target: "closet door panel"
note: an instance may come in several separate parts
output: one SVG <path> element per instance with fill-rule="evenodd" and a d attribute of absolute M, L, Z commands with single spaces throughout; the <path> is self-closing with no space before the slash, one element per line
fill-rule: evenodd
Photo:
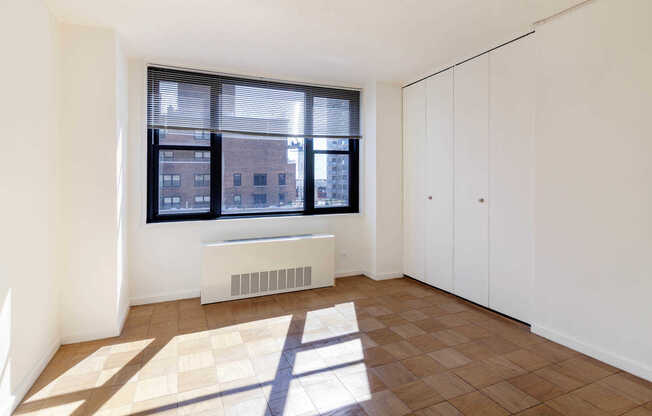
<path fill-rule="evenodd" d="M 491 308 L 526 322 L 530 322 L 531 296 L 532 241 L 532 189 L 531 184 L 533 177 L 533 121 L 535 100 L 534 79 L 534 39 L 532 35 L 492 51 L 489 55 L 490 97 L 489 147 L 490 151 L 490 184 L 489 227 L 490 231 L 489 248 L 490 280 L 489 293 L 489 304 Z"/>
<path fill-rule="evenodd" d="M 488 191 L 488 56 L 485 54 L 455 67 L 455 76 L 454 94 L 455 99 L 454 118 L 455 139 L 454 154 L 454 202 L 455 206 L 454 231 L 454 293 L 484 306 L 488 306 L 488 204 L 492 203 Z"/>
<path fill-rule="evenodd" d="M 454 144 L 453 135 L 453 70 L 448 70 L 427 79 L 427 133 L 425 155 L 425 192 L 426 196 L 425 209 L 425 282 L 442 289 L 449 291 L 453 291 L 453 148 Z"/>
<path fill-rule="evenodd" d="M 424 281 L 425 250 L 424 231 L 425 190 L 424 185 L 425 161 L 426 121 L 426 83 L 423 81 L 403 89 L 404 155 L 403 165 L 404 171 L 404 197 L 403 212 L 404 242 L 403 251 L 404 273 L 409 276 Z"/>

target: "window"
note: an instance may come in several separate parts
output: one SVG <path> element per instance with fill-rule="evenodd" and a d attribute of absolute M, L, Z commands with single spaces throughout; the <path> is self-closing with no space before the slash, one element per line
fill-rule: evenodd
<path fill-rule="evenodd" d="M 194 177 L 194 185 L 197 186 L 209 186 L 210 184 L 210 174 L 195 174 Z"/>
<path fill-rule="evenodd" d="M 247 171 L 254 172 L 244 184 L 243 189 L 258 194 L 266 194 L 266 206 L 262 207 L 260 202 L 255 203 L 253 198 L 244 198 L 241 204 L 233 204 L 231 195 L 242 194 L 242 189 L 224 178 L 222 186 L 223 203 L 221 207 L 222 215 L 235 215 L 289 212 L 299 212 L 304 210 L 304 183 L 303 179 L 305 168 L 305 143 L 303 139 L 278 140 L 261 137 L 240 137 L 224 134 L 222 139 L 223 169 L 225 178 L 230 178 L 233 172 Z M 282 205 L 277 198 L 278 190 L 267 186 L 277 184 L 278 171 L 285 171 L 285 184 L 284 191 L 294 190 L 292 200 L 286 200 Z M 261 167 L 270 172 L 264 173 Z"/>
<path fill-rule="evenodd" d="M 164 196 L 166 197 L 162 197 L 161 205 L 161 209 L 164 210 L 177 210 L 180 208 L 180 204 L 181 198 L 178 196 Z"/>
<path fill-rule="evenodd" d="M 254 174 L 254 186 L 266 186 L 267 184 L 267 175 L 258 173 L 259 174 Z"/>
<path fill-rule="evenodd" d="M 315 154 L 315 181 L 321 185 L 322 190 L 315 197 L 315 206 L 324 207 L 337 207 L 348 206 L 349 203 L 348 198 L 349 193 L 348 190 L 349 185 L 347 180 L 341 179 L 342 175 L 340 173 L 349 171 L 349 156 L 345 154 L 324 152 Z M 326 165 L 330 168 L 325 169 Z"/>
<path fill-rule="evenodd" d="M 264 206 L 267 202 L 267 195 L 265 194 L 253 194 L 253 202 L 255 206 L 259 206 L 260 207 Z"/>
<path fill-rule="evenodd" d="M 150 67 L 148 71 L 148 183 L 147 222 L 286 214 L 309 215 L 358 211 L 358 178 L 360 95 L 358 91 L 300 85 Z"/>
<path fill-rule="evenodd" d="M 163 174 L 165 175 L 161 175 L 161 180 L 163 188 L 164 187 L 179 187 L 180 185 L 180 175 L 176 174 Z"/>

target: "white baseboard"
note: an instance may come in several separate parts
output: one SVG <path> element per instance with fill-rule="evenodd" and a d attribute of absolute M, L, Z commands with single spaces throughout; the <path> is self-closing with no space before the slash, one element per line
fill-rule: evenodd
<path fill-rule="evenodd" d="M 126 322 L 129 312 L 129 305 L 128 305 L 123 309 L 125 310 L 120 311 L 120 316 L 118 322 L 118 334 L 122 334 L 122 331 Z"/>
<path fill-rule="evenodd" d="M 187 290 L 183 291 L 162 293 L 154 295 L 133 298 L 129 299 L 132 306 L 163 302 L 191 298 L 200 297 L 200 289 L 195 290 Z M 373 275 L 371 273 L 359 270 L 352 270 L 348 271 L 335 272 L 335 278 L 339 278 L 353 276 L 364 275 L 374 280 L 382 280 L 403 277 L 403 273 L 399 272 L 385 273 Z"/>
<path fill-rule="evenodd" d="M 7 416 L 12 413 L 22 400 L 42 372 L 45 368 L 61 345 L 61 341 L 57 338 L 51 342 L 45 354 L 35 364 L 27 375 L 23 379 L 12 394 L 11 402 L 9 403 Z"/>
<path fill-rule="evenodd" d="M 365 273 L 367 276 L 374 280 L 385 280 L 404 277 L 404 274 L 401 272 L 388 272 L 390 273 L 385 273 L 369 274 Z"/>
<path fill-rule="evenodd" d="M 101 339 L 114 337 L 120 335 L 120 331 L 116 327 L 114 330 L 108 331 L 103 331 L 83 333 L 79 333 L 70 335 L 66 335 L 61 338 L 61 343 L 62 345 L 82 342 L 93 341 Z"/>
<path fill-rule="evenodd" d="M 360 270 L 352 270 L 350 271 L 346 271 L 336 272 L 335 274 L 335 278 L 350 277 L 354 276 L 365 275 L 365 272 L 364 272 Z"/>
<path fill-rule="evenodd" d="M 531 324 L 531 332 L 541 336 L 557 343 L 573 349 L 598 360 L 652 382 L 652 368 L 644 364 L 622 356 L 618 354 L 603 350 L 602 348 L 585 343 L 575 338 L 536 324 Z"/>
<path fill-rule="evenodd" d="M 200 297 L 200 289 L 190 290 L 162 293 L 154 295 L 134 298 L 131 298 L 130 303 L 132 306 L 170 301 L 184 299 Z"/>
<path fill-rule="evenodd" d="M 398 272 L 384 273 L 374 274 L 370 272 L 357 270 L 355 271 L 339 272 L 335 274 L 336 279 L 337 278 L 354 276 L 363 275 L 374 280 L 383 280 L 403 277 L 404 276 L 402 272 Z"/>

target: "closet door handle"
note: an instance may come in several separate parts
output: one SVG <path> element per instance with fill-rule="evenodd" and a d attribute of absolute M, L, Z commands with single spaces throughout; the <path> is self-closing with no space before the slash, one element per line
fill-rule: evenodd
<path fill-rule="evenodd" d="M 478 201 L 480 203 L 484 203 L 485 201 L 485 199 L 483 198 L 479 198 Z"/>
<path fill-rule="evenodd" d="M 432 196 L 428 196 L 427 198 L 428 200 L 432 200 Z"/>

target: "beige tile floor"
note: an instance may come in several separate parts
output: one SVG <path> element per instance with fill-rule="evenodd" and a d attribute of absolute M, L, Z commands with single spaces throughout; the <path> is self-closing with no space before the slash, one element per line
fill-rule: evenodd
<path fill-rule="evenodd" d="M 376 282 L 359 276 L 337 279 L 335 287 L 201 306 L 198 298 L 132 307 L 123 332 L 120 337 L 62 346 L 16 410 L 17 415 L 124 415 L 129 414 L 274 416 L 281 415 L 339 415 L 398 416 L 412 414 L 423 416 L 478 415 L 607 415 L 652 416 L 652 384 L 530 333 L 528 328 L 407 278 Z"/>

